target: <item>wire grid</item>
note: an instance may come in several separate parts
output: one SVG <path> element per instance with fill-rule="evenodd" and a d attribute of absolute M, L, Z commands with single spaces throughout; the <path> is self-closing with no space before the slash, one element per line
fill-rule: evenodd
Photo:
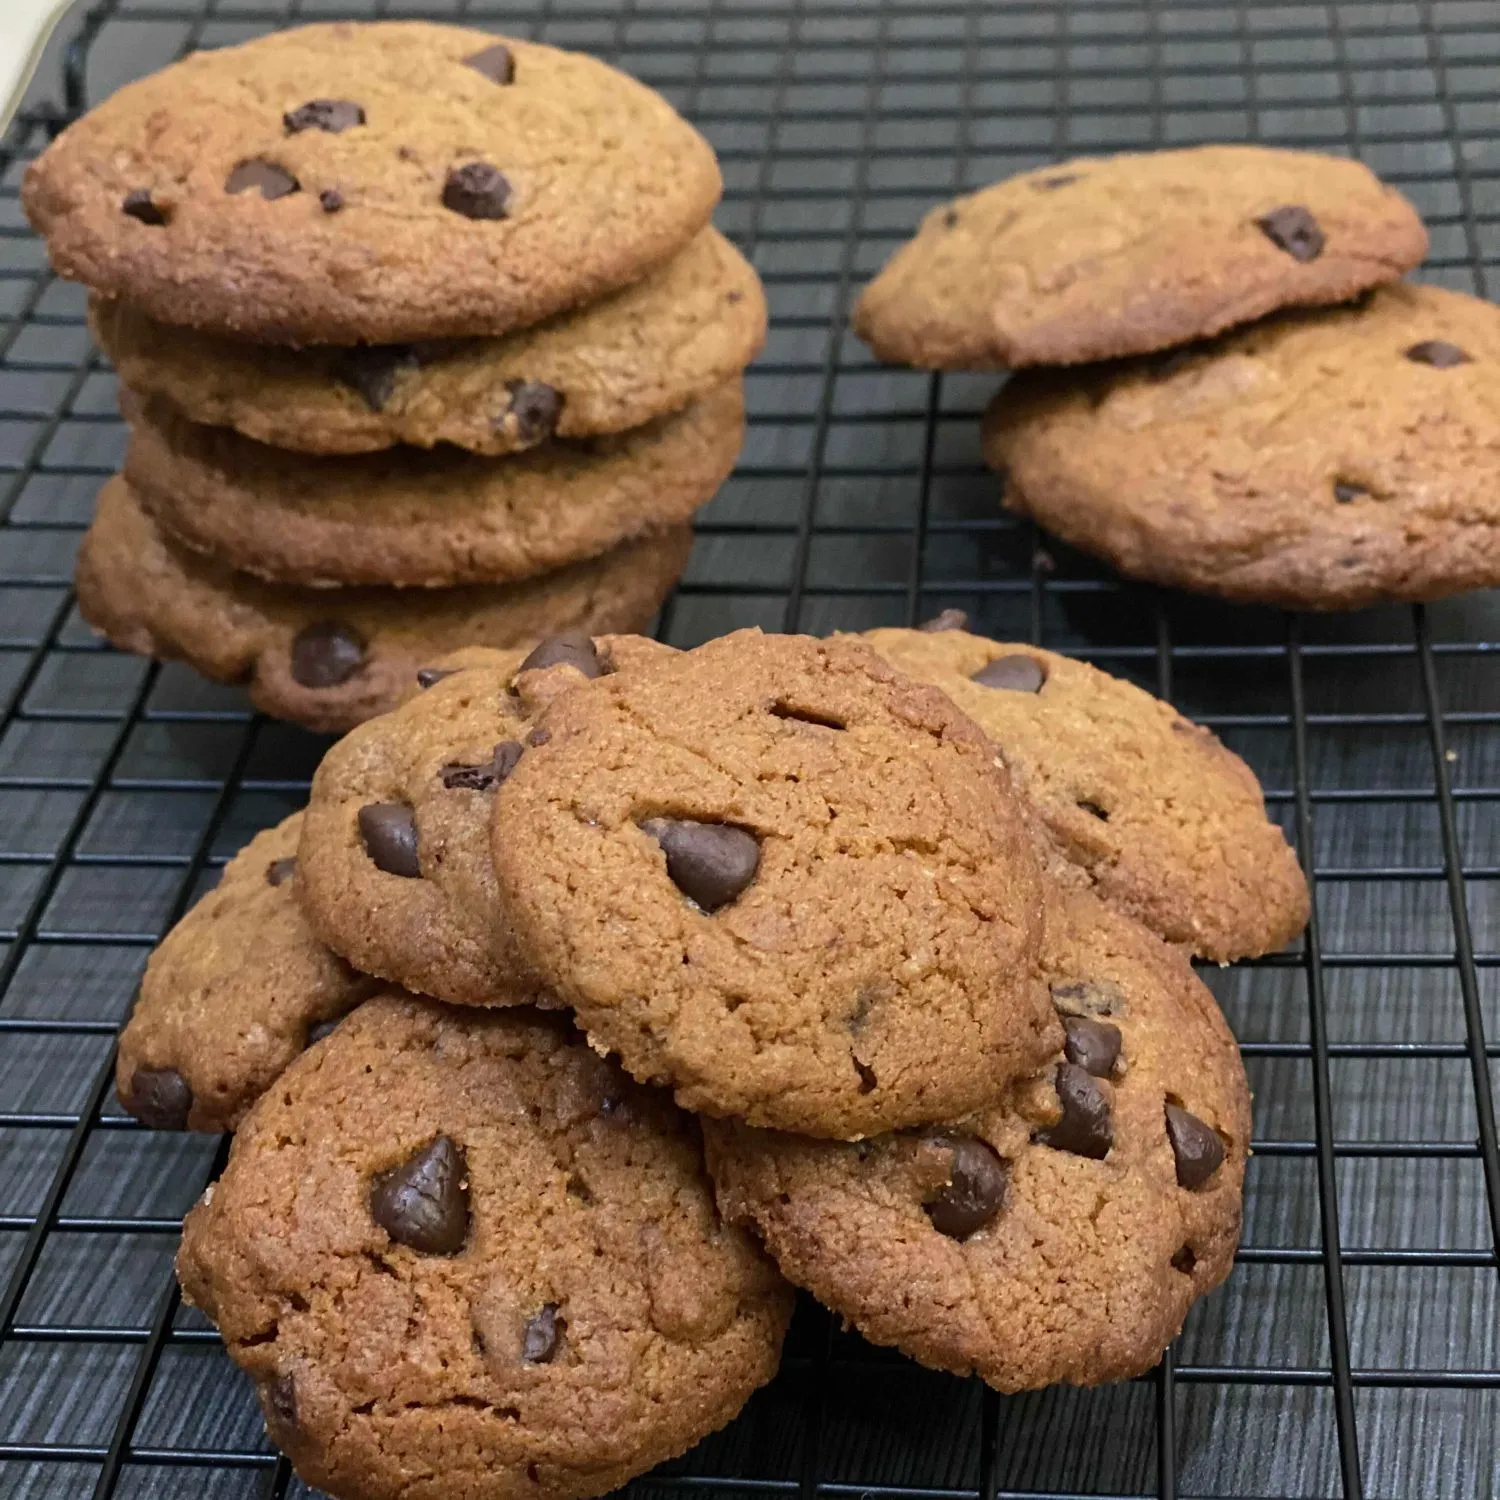
<path fill-rule="evenodd" d="M 1117 1386 L 1002 1397 L 871 1348 L 808 1303 L 799 1310 L 782 1373 L 726 1432 L 633 1486 L 641 1498 L 685 1492 L 971 1500 L 1078 1495 L 1492 1497 L 1500 1491 L 1500 1177 L 1493 1103 L 1500 1028 L 1500 748 L 1495 595 L 1329 618 L 1230 608 L 1130 585 L 999 512 L 977 453 L 977 416 L 997 380 L 880 369 L 843 328 L 852 295 L 935 199 L 1078 152 L 1242 138 L 1355 153 L 1409 193 L 1433 228 L 1426 278 L 1484 294 L 1500 245 L 1500 15 L 1492 4 L 1080 4 L 721 0 L 479 0 L 425 11 L 597 52 L 664 90 L 720 149 L 728 188 L 718 222 L 753 257 L 769 287 L 773 334 L 748 383 L 752 428 L 738 473 L 704 515 L 690 571 L 659 625 L 679 645 L 743 624 L 822 631 L 911 621 L 954 604 L 992 636 L 1033 639 L 1133 677 L 1214 728 L 1255 767 L 1316 885 L 1315 919 L 1297 950 L 1207 976 L 1242 1040 L 1258 1106 L 1240 1264 L 1151 1377 Z M 15 197 L 24 165 L 58 125 L 115 86 L 179 54 L 325 14 L 387 14 L 385 5 L 113 0 L 89 11 L 68 54 L 63 99 L 24 112 L 0 152 L 0 938 L 0 1496 L 241 1496 L 305 1494 L 266 1442 L 252 1396 L 203 1320 L 181 1306 L 169 1269 L 181 1214 L 223 1162 L 221 1142 L 140 1131 L 111 1098 L 112 1043 L 150 946 L 252 832 L 300 805 L 325 741 L 253 715 L 239 692 L 99 647 L 76 615 L 68 582 L 76 540 L 123 445 L 111 374 L 88 344 L 80 290 L 52 280 Z"/>

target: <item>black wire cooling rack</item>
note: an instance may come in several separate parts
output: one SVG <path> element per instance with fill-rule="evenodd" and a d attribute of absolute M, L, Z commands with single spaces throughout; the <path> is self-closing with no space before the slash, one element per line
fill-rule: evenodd
<path fill-rule="evenodd" d="M 1094 1391 L 1058 1390 L 1006 1399 L 870 1348 L 809 1305 L 799 1312 L 783 1373 L 726 1432 L 634 1487 L 639 1493 L 945 1500 L 1071 1495 L 1490 1499 L 1500 1492 L 1500 1176 L 1494 1110 L 1500 1031 L 1500 603 L 1494 595 L 1327 619 L 1230 608 L 1130 586 L 1001 513 L 978 459 L 977 416 L 995 380 L 880 369 L 843 327 L 853 293 L 935 198 L 1071 153 L 1212 140 L 1258 140 L 1356 153 L 1409 194 L 1433 227 L 1429 279 L 1486 293 L 1500 245 L 1500 10 L 1493 1 L 1371 4 L 869 3 L 852 0 L 544 0 L 432 5 L 425 12 L 592 50 L 664 89 L 720 149 L 728 187 L 719 222 L 753 257 L 769 287 L 774 331 L 748 383 L 753 425 L 739 471 L 705 515 L 690 571 L 660 627 L 682 645 L 745 623 L 813 631 L 905 622 L 956 604 L 992 635 L 1037 640 L 1134 677 L 1212 726 L 1255 766 L 1317 886 L 1316 916 L 1299 950 L 1209 976 L 1243 1042 L 1258 1106 L 1241 1263 L 1150 1378 Z M 75 614 L 70 561 L 96 491 L 123 448 L 111 374 L 88 343 L 80 290 L 53 280 L 16 201 L 21 171 L 52 130 L 117 84 L 179 54 L 312 17 L 386 12 L 320 0 L 117 0 L 74 17 L 60 98 L 25 111 L 0 148 L 0 1106 L 0 1496 L 247 1497 L 301 1492 L 266 1441 L 252 1396 L 205 1323 L 179 1305 L 170 1271 L 180 1216 L 223 1159 L 216 1140 L 140 1131 L 112 1101 L 111 1046 L 149 947 L 247 835 L 300 804 L 324 742 L 250 714 L 241 693 L 98 647 Z"/>

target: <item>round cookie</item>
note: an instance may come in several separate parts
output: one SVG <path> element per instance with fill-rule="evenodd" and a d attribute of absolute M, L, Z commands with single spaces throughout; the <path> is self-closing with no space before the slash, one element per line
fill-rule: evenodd
<path fill-rule="evenodd" d="M 23 204 L 60 274 L 134 303 L 159 320 L 272 343 L 356 343 L 502 334 L 633 283 L 681 249 L 707 222 L 722 187 L 713 150 L 658 94 L 591 57 L 475 30 L 423 22 L 338 22 L 281 30 L 229 48 L 198 52 L 118 91 L 66 130 L 31 166 L 22 185 Z"/>
<path fill-rule="evenodd" d="M 496 456 L 537 446 L 552 437 L 579 438 L 622 432 L 679 410 L 736 375 L 756 356 L 765 336 L 766 302 L 757 274 L 728 241 L 710 227 L 657 272 L 604 300 L 502 339 L 301 350 L 222 339 L 154 321 L 128 300 L 91 299 L 90 325 L 124 385 L 146 396 L 161 396 L 195 423 L 231 428 L 272 447 L 319 453 L 360 453 L 401 443 L 427 448 L 441 442 Z"/>
<path fill-rule="evenodd" d="M 670 1082 L 685 1107 L 818 1135 L 851 1138 L 976 1107 L 1052 1047 L 1056 1023 L 1032 972 L 1040 931 L 1042 884 L 1024 813 L 982 736 L 938 691 L 901 679 L 859 641 L 772 636 L 747 629 L 560 696 L 538 719 L 529 750 L 498 792 L 492 832 L 500 895 L 526 958 L 568 1005 L 595 1045 L 616 1053 L 638 1079 Z"/>
<path fill-rule="evenodd" d="M 1006 386 L 985 416 L 984 456 L 1007 475 L 1005 502 L 1070 543 L 1105 559 L 1124 574 L 1240 601 L 1317 609 L 1355 608 L 1385 602 L 1425 600 L 1500 583 L 1500 427 L 1492 394 L 1500 359 L 1500 307 L 1428 285 L 1382 288 L 1359 306 L 1274 319 L 1202 349 L 1064 380 L 1031 374 Z"/>
<path fill-rule="evenodd" d="M 123 1109 L 155 1129 L 233 1131 L 250 1106 L 295 1058 L 377 987 L 320 943 L 308 927 L 295 893 L 300 881 L 296 858 L 302 813 L 258 834 L 224 868 L 219 882 L 167 933 L 148 961 L 134 1009 L 120 1037 L 116 1066 L 116 1091 Z"/>
<path fill-rule="evenodd" d="M 361 970 L 455 1004 L 552 1003 L 544 987 L 521 960 L 497 897 L 490 848 L 490 817 L 496 789 L 522 756 L 535 714 L 548 700 L 594 673 L 626 669 L 671 649 L 638 636 L 566 636 L 543 642 L 533 651 L 483 652 L 488 664 L 449 668 L 441 660 L 422 671 L 429 686 L 397 709 L 358 726 L 329 750 L 314 776 L 302 832 L 300 893 L 309 921 L 322 940 Z M 553 659 L 554 665 L 528 669 L 527 662 Z"/>
<path fill-rule="evenodd" d="M 247 682 L 251 701 L 265 712 L 321 731 L 340 732 L 401 702 L 417 669 L 468 642 L 507 647 L 564 629 L 636 631 L 647 624 L 685 566 L 693 538 L 687 527 L 663 532 L 587 562 L 520 583 L 441 590 L 369 589 L 322 591 L 262 583 L 169 543 L 142 511 L 128 485 L 118 477 L 104 485 L 94 520 L 80 547 L 75 580 L 81 614 L 122 650 L 185 661 L 212 679 Z"/>
<path fill-rule="evenodd" d="M 496 460 L 448 447 L 429 453 L 402 447 L 364 456 L 315 458 L 271 448 L 226 429 L 202 427 L 179 418 L 162 402 L 123 404 L 133 430 L 123 472 L 150 516 L 177 540 L 239 569 L 276 582 L 314 587 L 372 585 L 438 587 L 523 580 L 602 553 L 637 536 L 686 522 L 714 494 L 735 465 L 744 434 L 743 392 L 738 379 L 683 412 L 627 434 L 576 444 L 550 444 L 527 454 Z"/>
<path fill-rule="evenodd" d="M 877 629 L 862 637 L 897 670 L 942 689 L 989 737 L 1051 840 L 1108 903 L 1199 956 L 1223 962 L 1280 949 L 1302 930 L 1308 917 L 1309 893 L 1295 854 L 1278 827 L 1267 820 L 1260 784 L 1248 766 L 1208 731 L 1144 691 L 1097 668 L 1033 646 L 992 641 L 960 630 Z"/>
<path fill-rule="evenodd" d="M 1180 1328 L 1191 1303 L 1228 1276 L 1237 1242 L 1251 1121 L 1246 1078 L 1233 1040 L 1209 994 L 1182 955 L 1084 891 L 1059 892 L 1050 920 L 1044 968 L 1067 1033 L 1065 1048 L 1036 1078 L 1019 1084 L 996 1107 L 941 1128 L 889 1135 L 855 1145 L 808 1140 L 721 1121 L 705 1121 L 706 1145 L 726 1218 L 753 1227 L 786 1273 L 876 1343 L 894 1345 L 929 1366 L 980 1377 L 1007 1393 L 1062 1382 L 1090 1386 L 1148 1370 Z"/>
<path fill-rule="evenodd" d="M 410 997 L 373 998 L 265 1094 L 236 1137 L 224 1174 L 187 1218 L 176 1268 L 187 1300 L 210 1316 L 257 1389 L 270 1433 L 308 1485 L 364 1500 L 571 1500 L 605 1493 L 723 1425 L 775 1370 L 792 1298 L 748 1237 L 717 1219 L 695 1125 L 661 1096 L 633 1085 L 564 1025 L 528 1011 L 456 1011 Z"/>
<path fill-rule="evenodd" d="M 939 369 L 1078 363 L 1162 349 L 1254 319 L 1281 307 L 1336 303 L 1401 276 L 1426 256 L 1427 232 L 1411 204 L 1361 164 L 1347 159 L 1250 145 L 1223 145 L 1075 160 L 1019 175 L 930 211 L 914 239 L 903 245 L 861 294 L 852 320 L 856 333 L 886 361 Z"/>

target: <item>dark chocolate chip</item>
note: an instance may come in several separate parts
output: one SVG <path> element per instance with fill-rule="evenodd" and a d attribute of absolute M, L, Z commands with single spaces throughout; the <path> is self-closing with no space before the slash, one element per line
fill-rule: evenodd
<path fill-rule="evenodd" d="M 1325 237 L 1313 215 L 1302 205 L 1283 205 L 1258 218 L 1256 224 L 1271 241 L 1299 262 L 1309 262 L 1317 258 L 1324 247 Z"/>
<path fill-rule="evenodd" d="M 300 185 L 295 177 L 280 166 L 263 159 L 256 158 L 241 163 L 232 170 L 225 182 L 225 192 L 236 194 L 257 189 L 265 200 L 276 200 L 299 191 Z"/>
<path fill-rule="evenodd" d="M 1184 1245 L 1172 1257 L 1170 1263 L 1171 1267 L 1181 1273 L 1187 1275 L 1192 1275 L 1196 1265 L 1196 1255 L 1190 1246 Z"/>
<path fill-rule="evenodd" d="M 448 171 L 442 193 L 442 202 L 446 208 L 468 218 L 478 220 L 499 220 L 507 217 L 512 190 L 508 180 L 497 168 L 486 162 L 474 161 Z"/>
<path fill-rule="evenodd" d="M 133 189 L 123 198 L 122 211 L 127 215 L 146 225 L 157 227 L 163 226 L 169 221 L 165 211 L 154 203 L 149 189 Z"/>
<path fill-rule="evenodd" d="M 917 628 L 921 632 L 933 633 L 960 630 L 966 630 L 968 625 L 968 617 L 965 611 L 955 608 L 945 608 L 936 616 L 920 624 Z"/>
<path fill-rule="evenodd" d="M 1032 656 L 1017 653 L 996 658 L 970 676 L 972 681 L 991 688 L 1034 693 L 1040 690 L 1047 678 L 1043 667 Z"/>
<path fill-rule="evenodd" d="M 513 53 L 503 44 L 497 43 L 463 59 L 464 64 L 474 69 L 496 84 L 508 84 L 513 81 L 515 70 Z"/>
<path fill-rule="evenodd" d="M 381 412 L 393 393 L 399 371 L 417 364 L 410 347 L 402 345 L 373 345 L 353 347 L 342 351 L 332 367 L 332 373 L 335 379 L 357 393 L 374 412 Z"/>
<path fill-rule="evenodd" d="M 1079 180 L 1079 173 L 1063 173 L 1043 178 L 1033 179 L 1031 185 L 1033 190 L 1046 192 L 1055 191 Z"/>
<path fill-rule="evenodd" d="M 952 1153 L 948 1181 L 935 1196 L 926 1200 L 923 1205 L 934 1227 L 940 1232 L 954 1239 L 965 1239 L 990 1222 L 1003 1206 L 1008 1186 L 1009 1166 L 986 1142 L 972 1136 L 926 1136 L 924 1143 Z"/>
<path fill-rule="evenodd" d="M 297 862 L 295 857 L 288 856 L 277 860 L 268 866 L 266 873 L 266 877 L 268 884 L 274 887 L 279 886 L 292 877 L 295 871 Z"/>
<path fill-rule="evenodd" d="M 1470 362 L 1471 358 L 1463 349 L 1453 343 L 1441 340 L 1426 340 L 1413 345 L 1405 351 L 1405 357 L 1409 360 L 1442 369 L 1450 368 L 1466 362 Z"/>
<path fill-rule="evenodd" d="M 1361 497 L 1368 496 L 1371 492 L 1364 486 L 1350 481 L 1336 480 L 1333 487 L 1335 500 L 1340 503 L 1349 503 Z"/>
<path fill-rule="evenodd" d="M 668 875 L 681 892 L 706 912 L 714 912 L 736 899 L 754 880 L 760 861 L 760 844 L 752 834 L 733 825 L 661 818 L 643 820 L 640 828 L 658 842 L 665 854 Z"/>
<path fill-rule="evenodd" d="M 1111 1023 L 1068 1015 L 1063 1018 L 1065 1034 L 1065 1054 L 1067 1061 L 1080 1067 L 1093 1076 L 1110 1077 L 1119 1058 L 1122 1045 L 1122 1034 L 1119 1028 Z"/>
<path fill-rule="evenodd" d="M 317 689 L 337 686 L 353 677 L 364 664 L 366 648 L 363 638 L 352 627 L 336 622 L 318 622 L 304 627 L 293 639 L 290 652 L 291 675 L 300 686 Z"/>
<path fill-rule="evenodd" d="M 310 1046 L 326 1038 L 337 1028 L 343 1018 L 340 1016 L 313 1023 L 308 1029 L 306 1045 Z"/>
<path fill-rule="evenodd" d="M 1188 1189 L 1196 1189 L 1209 1180 L 1224 1161 L 1224 1144 L 1217 1133 L 1197 1116 L 1169 1101 L 1165 1106 L 1166 1129 L 1174 1155 L 1178 1185 Z"/>
<path fill-rule="evenodd" d="M 446 1135 L 441 1135 L 398 1166 L 376 1176 L 370 1189 L 369 1206 L 373 1219 L 398 1243 L 427 1254 L 452 1254 L 461 1248 L 467 1235 L 469 1215 L 469 1187 L 464 1151 Z"/>
<path fill-rule="evenodd" d="M 488 790 L 504 782 L 514 769 L 523 753 L 523 747 L 519 742 L 513 740 L 496 743 L 489 762 L 476 765 L 449 763 L 441 768 L 440 775 L 444 788 L 451 789 Z"/>
<path fill-rule="evenodd" d="M 545 1305 L 527 1321 L 523 1332 L 521 1358 L 526 1363 L 546 1363 L 551 1361 L 557 1352 L 564 1323 L 559 1317 L 559 1305 L 550 1303 Z"/>
<path fill-rule="evenodd" d="M 1056 1124 L 1037 1133 L 1036 1138 L 1041 1144 L 1093 1159 L 1102 1159 L 1107 1155 L 1113 1140 L 1110 1104 L 1095 1078 L 1082 1067 L 1069 1061 L 1058 1064 L 1055 1082 L 1063 1113 Z"/>
<path fill-rule="evenodd" d="M 551 386 L 541 382 L 511 381 L 507 386 L 511 399 L 506 416 L 514 419 L 518 435 L 522 441 L 532 443 L 541 441 L 551 436 L 555 430 L 564 404 L 564 397 Z"/>
<path fill-rule="evenodd" d="M 1064 1015 L 1091 1016 L 1124 1015 L 1128 1008 L 1123 991 L 1113 981 L 1085 980 L 1054 984 L 1050 992 L 1055 1008 Z"/>
<path fill-rule="evenodd" d="M 454 675 L 460 669 L 444 669 L 432 667 L 418 669 L 416 676 L 419 689 L 426 690 L 445 678 Z"/>
<path fill-rule="evenodd" d="M 185 1078 L 174 1069 L 138 1066 L 131 1077 L 129 1097 L 120 1101 L 138 1121 L 153 1129 L 181 1131 L 186 1129 L 193 1102 L 193 1092 Z"/>
<path fill-rule="evenodd" d="M 868 1094 L 874 1092 L 878 1085 L 878 1079 L 874 1069 L 851 1054 L 853 1065 L 860 1080 L 859 1089 L 860 1094 Z"/>
<path fill-rule="evenodd" d="M 590 636 L 583 631 L 569 631 L 545 638 L 524 659 L 517 671 L 539 670 L 561 664 L 571 666 L 588 678 L 597 678 L 605 674 L 606 669 Z"/>
<path fill-rule="evenodd" d="M 387 873 L 406 878 L 419 878 L 421 874 L 418 851 L 418 835 L 412 808 L 404 802 L 371 803 L 358 810 L 358 826 L 366 851 L 377 868 Z"/>
<path fill-rule="evenodd" d="M 1081 809 L 1101 821 L 1109 822 L 1109 812 L 1099 804 L 1088 799 L 1078 799 L 1076 805 Z"/>
<path fill-rule="evenodd" d="M 309 101 L 283 115 L 283 122 L 288 134 L 296 134 L 308 129 L 315 129 L 336 134 L 365 123 L 365 110 L 354 101 L 321 98 Z"/>
<path fill-rule="evenodd" d="M 320 191 L 319 196 L 319 201 L 324 213 L 333 213 L 339 211 L 344 206 L 345 200 L 341 191 L 335 187 Z"/>
<path fill-rule="evenodd" d="M 273 1419 L 284 1427 L 296 1427 L 298 1420 L 298 1412 L 295 1381 L 291 1374 L 278 1376 L 263 1389 L 265 1402 Z"/>

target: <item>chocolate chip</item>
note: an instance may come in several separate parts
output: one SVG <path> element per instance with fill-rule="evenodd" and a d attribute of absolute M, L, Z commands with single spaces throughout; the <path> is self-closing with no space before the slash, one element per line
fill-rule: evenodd
<path fill-rule="evenodd" d="M 514 78 L 514 58 L 509 48 L 502 44 L 497 43 L 461 60 L 465 65 L 474 69 L 496 84 L 510 84 Z"/>
<path fill-rule="evenodd" d="M 295 177 L 277 164 L 257 158 L 240 163 L 232 170 L 225 182 L 225 192 L 235 194 L 258 189 L 264 199 L 273 201 L 299 191 L 300 185 Z"/>
<path fill-rule="evenodd" d="M 1055 1008 L 1063 1015 L 1088 1016 L 1125 1015 L 1128 1007 L 1123 991 L 1113 981 L 1082 980 L 1051 985 L 1050 993 Z"/>
<path fill-rule="evenodd" d="M 873 1093 L 878 1086 L 878 1078 L 873 1067 L 864 1063 L 856 1056 L 851 1053 L 853 1064 L 860 1081 L 858 1090 L 862 1094 Z"/>
<path fill-rule="evenodd" d="M 186 1130 L 193 1101 L 193 1090 L 180 1073 L 171 1068 L 153 1068 L 141 1066 L 135 1069 L 130 1082 L 129 1097 L 121 1101 L 130 1114 L 150 1128 L 164 1130 Z"/>
<path fill-rule="evenodd" d="M 512 186 L 502 172 L 489 163 L 474 161 L 448 171 L 442 193 L 442 203 L 451 211 L 475 220 L 498 220 L 507 218 Z"/>
<path fill-rule="evenodd" d="M 561 664 L 571 666 L 588 678 L 597 678 L 605 674 L 606 669 L 591 637 L 583 631 L 568 631 L 545 638 L 524 659 L 517 671 L 539 670 Z"/>
<path fill-rule="evenodd" d="M 991 688 L 1034 693 L 1040 690 L 1047 678 L 1043 667 L 1032 656 L 1017 653 L 1003 656 L 994 659 L 971 676 L 972 681 Z"/>
<path fill-rule="evenodd" d="M 1178 1105 L 1168 1102 L 1165 1106 L 1166 1129 L 1174 1155 L 1178 1185 L 1188 1189 L 1197 1189 L 1210 1179 L 1224 1161 L 1224 1143 L 1216 1132 L 1202 1120 Z"/>
<path fill-rule="evenodd" d="M 273 862 L 266 870 L 266 877 L 268 884 L 274 887 L 279 886 L 292 877 L 295 871 L 297 862 L 295 857 L 284 857 Z"/>
<path fill-rule="evenodd" d="M 367 853 L 377 868 L 387 873 L 406 878 L 419 878 L 421 874 L 418 851 L 418 836 L 412 808 L 404 802 L 371 803 L 358 810 L 358 827 Z"/>
<path fill-rule="evenodd" d="M 279 1376 L 264 1387 L 264 1400 L 273 1419 L 285 1427 L 296 1427 L 298 1420 L 298 1411 L 294 1376 L 288 1374 Z"/>
<path fill-rule="evenodd" d="M 1076 803 L 1079 808 L 1099 820 L 1105 822 L 1109 821 L 1109 812 L 1097 802 L 1084 798 L 1079 798 Z"/>
<path fill-rule="evenodd" d="M 559 1305 L 550 1303 L 545 1305 L 527 1321 L 523 1332 L 521 1356 L 525 1363 L 547 1363 L 553 1359 L 559 1346 L 561 1331 L 565 1325 L 558 1315 Z"/>
<path fill-rule="evenodd" d="M 1405 351 L 1405 357 L 1409 360 L 1442 369 L 1450 368 L 1471 360 L 1470 356 L 1459 346 L 1443 340 L 1426 340 L 1413 345 Z"/>
<path fill-rule="evenodd" d="M 972 1136 L 937 1136 L 924 1137 L 924 1143 L 952 1153 L 948 1181 L 935 1196 L 924 1201 L 923 1205 L 934 1227 L 941 1233 L 955 1239 L 965 1239 L 990 1222 L 1003 1206 L 1008 1186 L 1009 1166 L 986 1142 Z"/>
<path fill-rule="evenodd" d="M 1063 1021 L 1065 1033 L 1065 1055 L 1069 1063 L 1077 1065 L 1095 1077 L 1109 1077 L 1114 1070 L 1122 1048 L 1122 1034 L 1119 1028 L 1111 1023 L 1074 1016 L 1064 1016 Z"/>
<path fill-rule="evenodd" d="M 1196 1255 L 1190 1246 L 1184 1245 L 1171 1257 L 1170 1264 L 1173 1269 L 1185 1275 L 1192 1275 L 1196 1265 Z"/>
<path fill-rule="evenodd" d="M 736 899 L 754 880 L 760 861 L 760 843 L 746 830 L 727 824 L 660 818 L 644 820 L 639 826 L 659 843 L 666 856 L 667 873 L 679 890 L 702 909 L 711 914 Z"/>
<path fill-rule="evenodd" d="M 405 345 L 375 345 L 353 347 L 343 351 L 333 365 L 331 373 L 336 380 L 356 392 L 374 412 L 380 412 L 384 408 L 394 391 L 399 371 L 417 364 L 412 351 Z"/>
<path fill-rule="evenodd" d="M 291 675 L 299 685 L 310 688 L 325 688 L 339 685 L 351 678 L 364 665 L 366 648 L 363 638 L 352 627 L 336 622 L 318 622 L 304 627 L 293 639 L 290 651 Z"/>
<path fill-rule="evenodd" d="M 1258 218 L 1255 223 L 1271 241 L 1299 262 L 1310 262 L 1318 257 L 1324 246 L 1325 238 L 1316 220 L 1303 205 L 1283 205 Z"/>
<path fill-rule="evenodd" d="M 955 608 L 945 608 L 936 616 L 920 624 L 917 629 L 923 632 L 931 633 L 966 630 L 968 625 L 968 617 L 965 611 Z"/>
<path fill-rule="evenodd" d="M 365 111 L 359 104 L 348 100 L 319 98 L 309 101 L 283 115 L 283 122 L 288 134 L 296 134 L 308 129 L 315 129 L 335 134 L 365 123 Z"/>
<path fill-rule="evenodd" d="M 557 425 L 564 403 L 564 397 L 551 386 L 540 382 L 510 381 L 507 387 L 512 399 L 505 417 L 514 419 L 517 433 L 522 441 L 530 443 L 538 442 L 552 435 Z"/>
<path fill-rule="evenodd" d="M 1048 192 L 1055 191 L 1079 180 L 1079 173 L 1063 173 L 1044 178 L 1033 179 L 1031 183 L 1033 190 Z"/>
<path fill-rule="evenodd" d="M 1050 1147 L 1093 1159 L 1102 1159 L 1107 1155 L 1113 1140 L 1110 1104 L 1095 1078 L 1082 1067 L 1069 1061 L 1058 1064 L 1055 1082 L 1063 1113 L 1056 1124 L 1037 1133 L 1036 1140 Z"/>
<path fill-rule="evenodd" d="M 339 211 L 344 206 L 345 200 L 341 191 L 335 188 L 321 190 L 319 197 L 319 201 L 324 213 L 333 213 Z"/>
<path fill-rule="evenodd" d="M 538 727 L 531 730 L 527 736 L 526 742 L 528 746 L 535 748 L 543 746 L 551 741 L 551 731 L 544 727 Z"/>
<path fill-rule="evenodd" d="M 326 1038 L 337 1028 L 344 1017 L 340 1016 L 316 1022 L 309 1027 L 307 1035 L 307 1046 L 310 1046 Z"/>
<path fill-rule="evenodd" d="M 1335 500 L 1340 503 L 1349 503 L 1363 496 L 1368 496 L 1371 492 L 1364 486 L 1350 481 L 1336 480 L 1333 487 Z"/>
<path fill-rule="evenodd" d="M 496 743 L 489 762 L 476 765 L 450 763 L 441 768 L 440 775 L 444 788 L 451 789 L 488 790 L 504 782 L 514 769 L 523 753 L 523 746 L 514 740 Z"/>
<path fill-rule="evenodd" d="M 469 1188 L 464 1152 L 448 1135 L 441 1135 L 398 1166 L 376 1176 L 370 1189 L 369 1206 L 373 1219 L 398 1243 L 427 1254 L 451 1254 L 461 1249 L 467 1234 L 469 1214 Z"/>
<path fill-rule="evenodd" d="M 460 669 L 446 669 L 431 667 L 418 669 L 416 676 L 419 689 L 426 690 L 442 680 L 455 674 Z"/>
<path fill-rule="evenodd" d="M 122 200 L 122 211 L 127 215 L 149 226 L 159 227 L 167 224 L 168 218 L 167 212 L 154 203 L 149 189 L 141 188 L 132 190 Z"/>

